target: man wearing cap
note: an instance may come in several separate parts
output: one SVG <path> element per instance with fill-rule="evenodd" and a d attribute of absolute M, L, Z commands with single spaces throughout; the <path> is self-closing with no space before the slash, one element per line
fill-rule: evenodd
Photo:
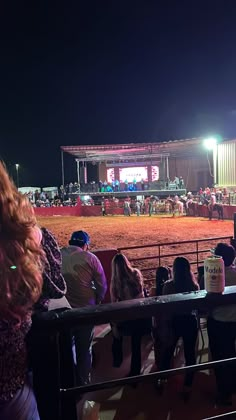
<path fill-rule="evenodd" d="M 72 308 L 78 308 L 86 306 L 99 304 L 104 298 L 107 288 L 107 284 L 105 274 L 102 266 L 99 260 L 93 253 L 89 252 L 89 247 L 90 237 L 85 231 L 77 231 L 72 234 L 68 247 L 64 247 L 61 251 L 62 255 L 62 272 L 67 284 L 67 298 Z M 90 375 L 92 363 L 92 344 L 94 329 L 93 325 L 76 328 L 74 332 L 79 385 L 90 383 Z"/>

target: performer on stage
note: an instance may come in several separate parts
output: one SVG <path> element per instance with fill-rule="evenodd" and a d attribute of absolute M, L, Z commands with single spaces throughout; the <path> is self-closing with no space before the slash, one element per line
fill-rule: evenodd
<path fill-rule="evenodd" d="M 116 192 L 120 191 L 120 184 L 119 180 L 115 180 L 115 190 Z"/>
<path fill-rule="evenodd" d="M 128 188 L 129 191 L 134 191 L 134 187 L 133 183 L 129 183 Z"/>
<path fill-rule="evenodd" d="M 179 179 L 176 175 L 174 181 L 176 189 L 179 189 Z"/>
<path fill-rule="evenodd" d="M 182 189 L 184 188 L 184 181 L 182 176 L 180 176 L 179 181 L 179 188 Z"/>

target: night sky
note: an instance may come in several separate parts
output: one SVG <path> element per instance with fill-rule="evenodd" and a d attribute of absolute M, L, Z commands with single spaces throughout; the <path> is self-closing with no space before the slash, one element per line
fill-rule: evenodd
<path fill-rule="evenodd" d="M 53 2 L 40 0 L 28 2 L 1 2 L 0 23 L 1 42 L 0 89 L 0 155 L 7 163 L 10 172 L 14 175 L 14 163 L 20 163 L 20 185 L 46 186 L 59 184 L 61 180 L 60 163 L 60 145 L 98 144 L 155 141 L 201 136 L 216 133 L 231 138 L 236 136 L 236 0 L 213 1 L 179 0 L 168 1 L 110 0 Z M 66 181 L 73 179 L 75 166 L 72 159 L 66 159 Z"/>

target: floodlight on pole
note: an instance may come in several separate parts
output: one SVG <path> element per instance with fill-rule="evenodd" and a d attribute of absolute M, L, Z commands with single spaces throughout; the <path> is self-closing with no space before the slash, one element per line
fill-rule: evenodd
<path fill-rule="evenodd" d="M 17 183 L 17 188 L 19 188 L 19 169 L 20 165 L 18 164 L 19 163 L 15 164 L 16 169 Z"/>
<path fill-rule="evenodd" d="M 217 145 L 217 139 L 214 137 L 211 137 L 204 139 L 203 143 L 204 147 L 208 150 L 214 150 L 214 149 Z"/>

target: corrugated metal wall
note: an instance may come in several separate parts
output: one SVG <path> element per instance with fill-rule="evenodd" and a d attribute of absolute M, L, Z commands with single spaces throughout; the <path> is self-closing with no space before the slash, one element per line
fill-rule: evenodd
<path fill-rule="evenodd" d="M 214 166 L 216 166 L 216 160 L 218 164 L 218 185 L 223 186 L 236 186 L 236 141 L 225 142 L 217 145 L 217 157 L 216 154 L 216 150 L 214 153 Z"/>
<path fill-rule="evenodd" d="M 188 191 L 197 191 L 200 187 L 204 188 L 207 186 L 212 186 L 213 182 L 213 177 L 211 177 L 209 173 L 213 171 L 211 157 L 210 155 L 209 160 L 209 164 L 208 162 L 206 154 L 204 150 L 199 154 L 190 158 L 175 158 L 177 159 L 169 158 L 170 178 L 173 180 L 175 176 L 182 176 L 184 180 L 186 187 Z M 211 171 L 209 165 L 210 163 Z"/>

